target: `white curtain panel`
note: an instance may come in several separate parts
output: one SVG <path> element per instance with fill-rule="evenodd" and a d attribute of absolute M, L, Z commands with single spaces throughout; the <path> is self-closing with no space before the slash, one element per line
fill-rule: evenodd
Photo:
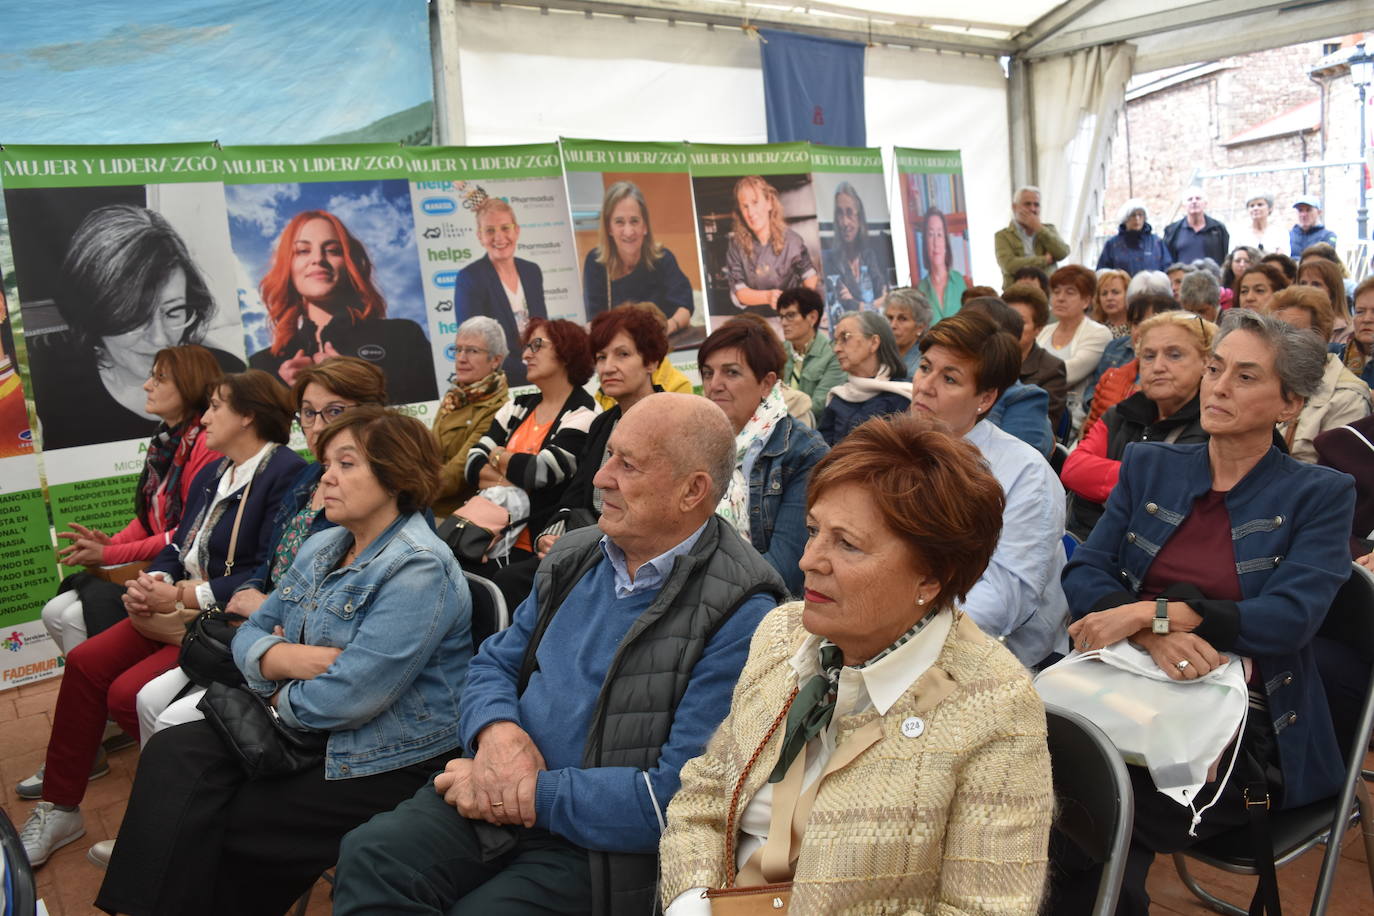
<path fill-rule="evenodd" d="M 1095 264 L 1096 251 L 1092 250 L 1094 215 L 1100 211 L 1111 137 L 1124 102 L 1125 86 L 1132 73 L 1134 50 L 1132 45 L 1120 44 L 1089 49 L 1031 64 L 1030 72 L 1036 174 L 1033 182 L 1042 190 L 1042 219 L 1055 224 L 1071 250 L 1068 261 Z"/>

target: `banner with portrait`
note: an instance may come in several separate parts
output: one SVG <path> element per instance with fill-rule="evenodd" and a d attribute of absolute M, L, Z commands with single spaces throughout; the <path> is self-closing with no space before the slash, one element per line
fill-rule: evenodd
<path fill-rule="evenodd" d="M 18 359 L 22 323 L 17 310 L 10 312 L 3 279 L 0 275 L 0 517 L 6 520 L 0 531 L 0 690 L 55 674 L 61 665 L 44 627 L 36 620 L 38 608 L 52 595 L 57 584 L 45 501 L 42 493 Z"/>
<path fill-rule="evenodd" d="M 447 384 L 453 373 L 454 336 L 461 322 L 480 315 L 496 319 L 505 332 L 509 352 L 503 366 L 512 389 L 527 384 L 519 339 L 532 318 L 566 319 L 585 324 L 586 316 L 558 144 L 549 143 L 498 147 L 432 147 L 409 149 L 409 174 L 414 191 L 413 211 L 424 268 L 424 294 L 435 335 L 440 377 Z"/>
<path fill-rule="evenodd" d="M 393 144 L 225 147 L 223 165 L 229 235 L 237 270 L 237 288 L 248 364 L 291 385 L 300 369 L 335 355 L 357 357 L 378 366 L 386 375 L 389 401 L 399 405 L 427 405 L 439 398 L 434 359 L 427 321 L 404 150 Z"/>
<path fill-rule="evenodd" d="M 813 179 L 818 209 L 824 298 L 830 328 L 846 311 L 881 309 L 886 292 L 897 285 L 893 254 L 890 212 L 880 150 L 876 149 L 811 145 Z"/>
<path fill-rule="evenodd" d="M 672 350 L 694 349 L 705 339 L 705 308 L 686 144 L 666 142 L 630 142 L 561 138 L 561 145 L 588 321 L 607 308 L 633 302 L 654 304 L 667 322 Z"/>
<path fill-rule="evenodd" d="M 897 147 L 894 152 L 907 239 L 907 255 L 913 284 L 930 302 L 935 322 L 959 310 L 964 290 L 970 285 L 970 252 L 966 194 L 959 151 L 922 150 Z"/>
<path fill-rule="evenodd" d="M 689 145 L 688 152 L 710 315 L 715 324 L 746 311 L 760 315 L 779 328 L 775 306 L 780 292 L 794 285 L 820 289 L 821 250 L 809 144 L 804 142 L 758 145 Z"/>
<path fill-rule="evenodd" d="M 143 466 L 147 444 L 160 420 L 147 409 L 146 383 L 156 352 L 166 347 L 195 342 L 209 348 L 224 372 L 243 369 L 242 335 L 226 228 L 218 149 L 210 143 L 123 146 L 9 147 L 0 152 L 0 166 L 17 277 L 24 341 L 53 522 L 60 532 L 72 521 L 113 533 L 130 521 L 135 481 Z"/>

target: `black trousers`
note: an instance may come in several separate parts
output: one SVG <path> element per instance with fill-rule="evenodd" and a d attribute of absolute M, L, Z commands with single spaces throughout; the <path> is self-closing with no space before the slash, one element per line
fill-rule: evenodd
<path fill-rule="evenodd" d="M 346 836 L 340 853 L 333 913 L 337 916 L 417 916 L 433 914 L 472 916 L 582 916 L 591 912 L 591 876 L 587 851 L 544 830 L 493 826 L 463 818 L 428 784 L 393 811 L 379 815 Z"/>
<path fill-rule="evenodd" d="M 337 860 L 340 839 L 352 828 L 410 796 L 451 754 L 386 773 L 341 780 L 325 780 L 323 765 L 295 775 L 249 782 L 211 725 L 200 720 L 157 733 L 143 751 L 117 845 L 95 904 L 107 912 L 136 916 L 206 914 L 279 916 Z"/>

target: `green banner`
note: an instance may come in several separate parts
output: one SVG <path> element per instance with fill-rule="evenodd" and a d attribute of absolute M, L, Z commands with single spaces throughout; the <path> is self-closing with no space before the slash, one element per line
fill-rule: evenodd
<path fill-rule="evenodd" d="M 563 156 L 564 168 L 570 172 L 619 172 L 682 173 L 688 170 L 687 144 L 666 142 L 634 142 L 563 138 L 560 142 Z"/>
<path fill-rule="evenodd" d="M 896 168 L 899 174 L 927 174 L 962 173 L 961 152 L 956 150 L 926 150 L 896 147 L 894 151 Z"/>
<path fill-rule="evenodd" d="M 724 177 L 756 174 L 762 175 L 802 174 L 811 172 L 810 144 L 805 141 L 759 145 L 729 145 L 689 144 L 687 148 L 690 171 L 693 177 Z"/>
<path fill-rule="evenodd" d="M 222 151 L 222 180 L 226 185 L 387 179 L 407 177 L 409 160 L 405 149 L 396 144 L 351 144 L 345 145 L 260 146 L 229 146 Z"/>
<path fill-rule="evenodd" d="M 55 592 L 58 581 L 42 491 L 35 488 L 0 493 L 0 516 L 7 520 L 0 538 L 0 627 L 9 627 L 35 619 L 38 610 Z"/>
<path fill-rule="evenodd" d="M 0 183 L 8 190 L 29 188 L 107 187 L 172 182 L 216 181 L 220 179 L 220 151 L 212 142 L 179 144 L 149 144 L 118 146 L 8 146 L 0 148 Z"/>
<path fill-rule="evenodd" d="M 881 150 L 877 148 L 857 148 L 828 146 L 812 144 L 811 149 L 812 172 L 833 172 L 854 174 L 863 173 L 872 173 L 881 174 L 883 170 Z"/>
<path fill-rule="evenodd" d="M 133 474 L 49 485 L 49 493 L 55 530 L 67 532 L 69 523 L 74 522 L 112 534 L 121 530 L 128 524 L 131 517 L 138 474 Z"/>
<path fill-rule="evenodd" d="M 406 149 L 409 159 L 409 177 L 418 182 L 474 179 L 562 177 L 562 163 L 557 142 L 508 146 L 455 147 L 414 147 Z"/>

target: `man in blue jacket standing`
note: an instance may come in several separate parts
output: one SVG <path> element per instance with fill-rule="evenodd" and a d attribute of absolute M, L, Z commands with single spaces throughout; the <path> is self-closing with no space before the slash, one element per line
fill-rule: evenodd
<path fill-rule="evenodd" d="M 507 629 L 488 639 L 472 661 L 461 704 L 461 736 L 467 752 L 410 800 L 347 835 L 340 851 L 335 914 L 444 914 L 458 904 L 472 913 L 646 913 L 654 909 L 659 839 L 683 763 L 700 753 L 727 710 L 756 625 L 786 592 L 778 574 L 715 511 L 734 471 L 734 429 L 716 404 L 693 395 L 658 393 L 629 409 L 609 438 L 609 458 L 594 480 L 604 497 L 600 525 L 564 534 L 540 565 L 533 590 Z"/>
<path fill-rule="evenodd" d="M 1300 259 L 1304 251 L 1313 244 L 1327 242 L 1334 247 L 1337 242 L 1337 235 L 1322 224 L 1322 211 L 1320 199 L 1312 196 L 1299 197 L 1293 206 L 1297 212 L 1297 224 L 1291 228 L 1289 238 L 1291 256 L 1295 259 Z"/>
<path fill-rule="evenodd" d="M 1183 197 L 1186 216 L 1166 226 L 1163 236 L 1164 247 L 1168 250 L 1170 262 L 1190 263 L 1203 258 L 1210 258 L 1219 265 L 1224 262 L 1229 251 L 1229 233 L 1225 225 L 1205 213 L 1207 201 L 1201 187 L 1193 186 L 1185 191 Z"/>

